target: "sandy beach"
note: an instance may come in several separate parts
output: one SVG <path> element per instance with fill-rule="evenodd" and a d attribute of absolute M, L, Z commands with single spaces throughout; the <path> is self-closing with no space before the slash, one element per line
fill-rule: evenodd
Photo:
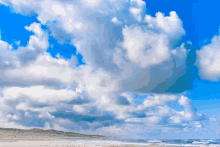
<path fill-rule="evenodd" d="M 126 143 L 108 142 L 88 142 L 62 141 L 47 141 L 43 140 L 33 141 L 27 140 L 29 141 L 11 141 L 13 140 L 5 142 L 0 142 L 0 147 L 184 147 L 204 147 L 206 146 L 204 145 L 184 145 L 166 144 L 167 145 L 153 144 L 135 143 Z M 207 145 L 206 147 L 219 147 L 219 145 Z"/>
<path fill-rule="evenodd" d="M 57 142 L 51 141 L 17 141 L 13 142 L 0 142 L 0 147 L 167 147 L 164 145 L 151 145 L 137 144 L 127 143 L 123 144 L 115 143 L 107 143 L 89 142 L 85 143 L 75 142 L 61 142 L 55 141 Z M 172 145 L 173 147 L 175 146 L 173 145 Z"/>
<path fill-rule="evenodd" d="M 73 132 L 66 132 L 49 129 L 50 130 L 45 130 L 37 128 L 29 129 L 25 129 L 5 128 L 0 128 L 0 147 L 184 147 L 182 146 L 189 147 L 193 147 L 191 146 L 198 147 L 203 147 L 207 146 L 212 147 L 220 147 L 219 145 L 215 144 L 204 145 L 182 144 L 170 144 L 162 142 L 158 143 L 159 142 L 148 142 L 144 143 L 134 142 L 120 141 L 109 136 L 97 135 L 89 135 L 81 134 Z"/>

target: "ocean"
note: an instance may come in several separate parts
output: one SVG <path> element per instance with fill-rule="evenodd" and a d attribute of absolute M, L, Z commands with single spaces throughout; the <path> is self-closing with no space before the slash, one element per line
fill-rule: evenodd
<path fill-rule="evenodd" d="M 157 140 L 153 140 L 133 139 L 118 139 L 114 138 L 116 139 L 102 139 L 104 140 L 96 139 L 91 139 L 86 140 L 82 139 L 72 139 L 60 140 L 56 140 L 54 141 L 63 142 L 61 141 L 68 142 L 76 142 L 80 144 L 85 143 L 102 143 L 119 144 L 117 145 L 123 144 L 121 145 L 130 144 L 147 145 L 153 145 L 151 144 L 168 147 L 171 146 L 173 147 L 176 146 L 180 147 L 181 146 L 187 147 L 188 146 L 193 146 L 197 147 L 198 146 L 203 147 L 201 146 L 208 147 L 220 147 L 219 141 L 218 139 L 214 140 L 204 139 L 189 139 L 185 140 L 177 139 L 172 140 L 170 139 L 163 140 L 161 139 Z"/>

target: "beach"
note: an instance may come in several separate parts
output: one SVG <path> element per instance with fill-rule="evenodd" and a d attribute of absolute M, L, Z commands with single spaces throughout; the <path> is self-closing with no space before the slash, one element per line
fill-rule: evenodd
<path fill-rule="evenodd" d="M 184 147 L 212 147 L 220 147 L 218 140 L 204 140 L 202 139 L 190 140 L 141 140 L 123 139 L 100 135 L 95 135 L 81 134 L 73 132 L 66 132 L 54 130 L 50 129 L 46 130 L 38 128 L 27 129 L 5 128 L 0 128 L 0 147 Z"/>
<path fill-rule="evenodd" d="M 93 141 L 89 141 L 83 142 L 79 141 L 68 141 L 58 140 L 54 141 L 50 140 L 51 141 L 41 140 L 32 140 L 22 141 L 16 140 L 18 141 L 12 140 L 7 140 L 9 141 L 0 142 L 0 147 L 184 147 L 190 146 L 188 147 L 219 147 L 219 145 L 211 145 L 213 144 L 207 145 L 202 145 L 178 144 L 180 145 L 174 144 L 156 144 L 138 143 L 128 143 L 104 141 L 105 142 Z"/>
<path fill-rule="evenodd" d="M 144 145 L 126 144 L 122 145 L 124 144 L 110 143 L 86 143 L 68 142 L 62 142 L 44 141 L 19 141 L 17 142 L 0 142 L 0 147 L 39 147 L 43 146 L 52 147 L 138 147 L 144 147 Z M 157 146 L 156 144 L 155 147 Z"/>
<path fill-rule="evenodd" d="M 73 142 L 63 142 L 45 141 L 41 140 L 43 141 L 25 141 L 7 142 L 0 142 L 0 147 L 44 147 L 42 146 L 51 147 L 167 147 L 164 145 L 152 145 L 129 143 L 123 143 L 125 144 L 117 143 L 107 143 L 89 142 L 85 143 Z M 173 147 L 175 146 L 173 145 L 172 145 Z"/>

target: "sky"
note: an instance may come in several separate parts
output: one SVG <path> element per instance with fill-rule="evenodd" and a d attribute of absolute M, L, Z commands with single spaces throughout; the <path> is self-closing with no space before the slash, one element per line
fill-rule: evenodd
<path fill-rule="evenodd" d="M 220 68 L 220 41 L 219 30 L 220 22 L 218 18 L 220 1 L 214 0 L 207 1 L 203 0 L 188 0 L 182 1 L 170 0 L 166 1 L 158 0 L 152 1 L 142 0 L 17 0 L 0 0 L 0 111 L 0 126 L 5 127 L 54 129 L 64 131 L 71 131 L 86 134 L 96 134 L 136 139 L 218 139 L 218 114 L 220 110 L 219 90 Z"/>

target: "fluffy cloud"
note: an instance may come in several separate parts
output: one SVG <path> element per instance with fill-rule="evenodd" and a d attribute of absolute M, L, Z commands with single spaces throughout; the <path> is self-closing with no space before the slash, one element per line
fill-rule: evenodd
<path fill-rule="evenodd" d="M 141 0 L 120 1 L 110 0 L 105 1 L 99 0 L 79 0 L 75 1 L 47 0 L 32 0 L 28 1 L 22 0 L 5 0 L 3 4 L 12 8 L 18 13 L 28 15 L 37 14 L 37 18 L 40 23 L 33 23 L 25 29 L 34 33 L 30 38 L 27 46 L 20 46 L 15 50 L 6 42 L 0 39 L 0 69 L 1 67 L 0 79 L 3 81 L 1 85 L 1 113 L 1 117 L 10 122 L 29 127 L 34 126 L 45 128 L 53 128 L 61 130 L 71 130 L 83 133 L 87 132 L 112 135 L 112 129 L 117 130 L 118 134 L 129 137 L 136 127 L 143 134 L 141 135 L 135 132 L 137 136 L 141 137 L 145 132 L 149 131 L 153 132 L 152 128 L 157 129 L 156 133 L 177 126 L 181 128 L 186 127 L 190 127 L 190 121 L 197 121 L 194 126 L 198 128 L 202 121 L 206 119 L 205 115 L 197 113 L 189 98 L 181 94 L 157 94 L 165 91 L 170 87 L 178 83 L 177 79 L 183 76 L 185 71 L 187 55 L 189 51 L 184 43 L 181 39 L 185 34 L 181 20 L 175 12 L 170 12 L 170 16 L 164 16 L 162 13 L 158 12 L 155 17 L 145 14 L 145 2 Z M 85 65 L 76 66 L 77 60 L 73 54 L 69 60 L 60 56 L 52 57 L 47 51 L 50 44 L 49 37 L 55 37 L 60 44 L 67 42 L 76 47 L 78 53 L 82 54 Z M 147 95 L 142 100 L 141 104 L 137 104 L 138 97 L 143 93 Z M 175 104 L 183 107 L 183 111 L 178 111 L 171 107 Z M 47 26 L 46 30 L 42 29 L 42 25 Z M 144 129 L 140 129 L 143 125 L 148 126 Z M 160 126 L 166 126 L 166 129 L 161 128 Z"/>
<path fill-rule="evenodd" d="M 219 49 L 220 41 L 220 36 L 214 36 L 212 39 L 210 44 L 204 46 L 199 50 L 197 50 L 197 65 L 199 69 L 199 73 L 201 77 L 201 78 L 212 81 L 219 81 L 220 73 L 219 63 L 220 61 L 220 47 Z"/>
<path fill-rule="evenodd" d="M 167 46 L 167 41 L 165 36 L 161 35 L 161 36 L 151 31 L 145 32 L 142 31 L 141 28 L 136 27 L 134 28 L 125 27 L 123 30 L 123 34 L 124 38 L 123 47 L 126 50 L 127 56 L 130 60 L 138 65 L 143 68 L 150 66 L 160 64 L 170 58 L 169 49 L 165 46 Z"/>
<path fill-rule="evenodd" d="M 145 21 L 149 23 L 149 27 L 153 28 L 157 28 L 157 27 L 162 31 L 163 31 L 168 34 L 169 34 L 170 37 L 174 38 L 178 38 L 185 34 L 185 30 L 182 27 L 182 23 L 175 11 L 171 11 L 170 14 L 170 16 L 165 16 L 160 12 L 159 11 L 156 15 L 156 17 L 151 17 L 153 16 L 147 15 L 145 17 Z"/>
<path fill-rule="evenodd" d="M 15 99 L 23 96 L 24 97 L 28 97 L 32 99 L 37 102 L 42 103 L 49 103 L 49 104 L 53 103 L 57 103 L 61 101 L 68 101 L 66 102 L 73 100 L 73 99 L 77 99 L 77 93 L 70 90 L 65 89 L 59 90 L 50 89 L 40 86 L 36 86 L 34 87 L 25 88 L 15 87 L 9 88 L 4 90 L 4 94 L 5 98 L 10 99 Z"/>
<path fill-rule="evenodd" d="M 31 35 L 27 46 L 25 47 L 21 47 L 21 46 L 16 50 L 12 50 L 12 45 L 10 45 L 2 40 L 0 40 L 1 48 L 1 59 L 2 65 L 5 65 L 1 68 L 7 67 L 9 68 L 10 66 L 13 70 L 13 68 L 20 67 L 33 61 L 38 57 L 38 55 L 45 51 L 48 47 L 49 43 L 48 42 L 48 34 L 41 29 L 41 24 L 37 23 L 34 23 L 29 26 L 25 26 L 25 29 L 34 33 L 34 35 Z"/>
<path fill-rule="evenodd" d="M 146 97 L 141 105 L 137 105 L 131 102 L 129 105 L 123 105 L 119 103 L 100 103 L 98 100 L 94 102 L 94 100 L 88 101 L 83 101 L 83 97 L 82 93 L 77 93 L 79 97 L 76 97 L 75 93 L 70 91 L 69 93 L 74 93 L 73 97 L 65 90 L 56 90 L 40 87 L 31 87 L 27 90 L 23 89 L 19 90 L 19 95 L 14 88 L 9 88 L 5 90 L 1 99 L 1 112 L 3 112 L 1 118 L 5 118 L 10 122 L 17 123 L 26 126 L 34 126 L 43 127 L 49 123 L 51 128 L 60 127 L 64 130 L 72 126 L 69 124 L 75 124 L 72 130 L 82 133 L 86 131 L 92 132 L 96 130 L 101 134 L 111 128 L 117 127 L 124 135 L 129 134 L 132 130 L 125 127 L 131 125 L 136 125 L 136 127 L 158 125 L 170 126 L 191 127 L 190 122 L 194 120 L 197 121 L 194 126 L 198 128 L 199 124 L 202 125 L 201 120 L 205 118 L 198 113 L 192 108 L 193 106 L 191 102 L 187 97 L 180 95 L 171 95 L 157 94 L 146 96 Z M 184 111 L 178 111 L 172 108 L 172 105 L 176 105 L 175 101 L 184 106 Z M 67 119 L 63 122 L 70 122 L 67 124 L 57 121 L 59 119 Z M 125 98 L 129 99 L 128 94 L 122 94 Z M 75 103 L 76 98 L 83 103 Z M 143 132 L 148 131 L 149 128 L 141 131 Z M 38 93 L 34 95 L 33 89 Z M 134 97 L 129 97 L 134 101 L 135 101 Z M 32 122 L 38 120 L 38 123 Z M 127 128 L 122 131 L 123 127 Z"/>

